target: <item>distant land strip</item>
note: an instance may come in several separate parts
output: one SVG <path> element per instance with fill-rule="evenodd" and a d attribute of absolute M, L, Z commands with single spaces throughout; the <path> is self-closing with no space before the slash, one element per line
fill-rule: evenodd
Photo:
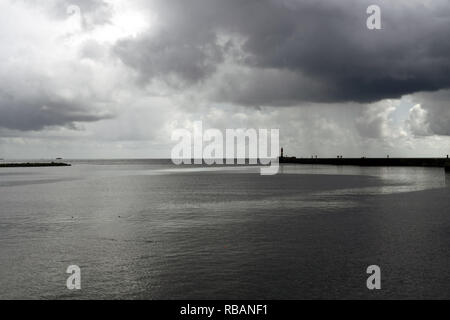
<path fill-rule="evenodd" d="M 47 163 L 0 163 L 0 168 L 9 168 L 28 167 L 67 167 L 72 165 L 70 164 L 58 162 L 49 162 Z"/>

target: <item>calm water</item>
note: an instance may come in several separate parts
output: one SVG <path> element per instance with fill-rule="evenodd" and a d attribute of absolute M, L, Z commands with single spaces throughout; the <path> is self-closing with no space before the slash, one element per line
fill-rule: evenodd
<path fill-rule="evenodd" d="M 450 298 L 450 177 L 438 168 L 373 168 L 318 166 L 284 166 L 277 176 L 260 176 L 257 168 L 248 167 L 230 168 L 191 168 L 175 167 L 165 161 L 73 161 L 71 168 L 26 168 L 0 169 L 0 299 L 28 298 L 35 299 L 119 299 L 221 299 L 404 298 Z M 371 292 L 366 289 L 366 268 L 374 263 L 382 268 L 382 291 Z M 82 268 L 82 291 L 73 292 L 66 289 L 66 268 L 74 263 Z"/>

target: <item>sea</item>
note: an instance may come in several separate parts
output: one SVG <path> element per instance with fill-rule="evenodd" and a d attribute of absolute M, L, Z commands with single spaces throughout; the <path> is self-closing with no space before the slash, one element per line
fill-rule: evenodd
<path fill-rule="evenodd" d="M 176 166 L 169 160 L 141 160 L 66 160 L 72 167 L 26 168 L 0 168 L 0 299 L 263 299 L 450 299 L 450 176 L 441 168 L 360 167 L 282 164 L 278 175 L 262 176 L 257 166 Z M 370 290 L 367 285 L 369 266 L 379 266 L 381 290 Z M 69 266 L 79 266 L 81 290 L 68 290 Z"/>

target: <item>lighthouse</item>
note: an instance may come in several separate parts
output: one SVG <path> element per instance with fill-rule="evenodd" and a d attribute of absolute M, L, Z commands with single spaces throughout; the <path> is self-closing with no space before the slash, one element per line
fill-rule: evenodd
<path fill-rule="evenodd" d="M 281 148 L 281 157 L 279 158 L 283 159 L 284 157 L 284 150 L 285 149 Z"/>

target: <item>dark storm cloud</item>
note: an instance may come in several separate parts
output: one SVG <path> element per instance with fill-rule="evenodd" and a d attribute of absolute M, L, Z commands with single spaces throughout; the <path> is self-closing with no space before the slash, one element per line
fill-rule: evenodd
<path fill-rule="evenodd" d="M 47 127 L 54 126 L 63 126 L 75 128 L 75 122 L 91 122 L 109 118 L 112 116 L 99 112 L 87 102 L 76 102 L 54 97 L 42 95 L 30 97 L 11 96 L 0 91 L 0 127 L 10 129 L 23 131 L 40 130 Z"/>
<path fill-rule="evenodd" d="M 132 40 L 124 41 L 116 47 L 116 51 L 121 57 L 126 64 L 140 71 L 144 81 L 150 78 L 160 77 L 167 79 L 173 75 L 179 77 L 183 80 L 190 82 L 195 82 L 200 80 L 211 74 L 215 69 L 215 65 L 222 61 L 222 55 L 220 50 L 214 42 L 214 35 L 208 32 L 196 38 L 190 37 L 180 30 L 180 32 L 169 32 L 164 34 L 156 39 L 143 37 L 136 41 Z"/>
<path fill-rule="evenodd" d="M 144 34 L 135 39 L 123 40 L 116 46 L 115 50 L 125 63 L 139 71 L 144 81 L 158 77 L 167 79 L 174 76 L 185 82 L 196 82 L 208 76 L 216 69 L 216 65 L 223 61 L 223 49 L 217 44 L 216 29 L 214 20 L 217 15 L 216 10 L 220 11 L 221 2 L 210 1 L 212 2 L 189 1 L 185 2 L 175 1 L 160 1 L 156 5 L 158 18 L 162 23 L 157 36 Z"/>
<path fill-rule="evenodd" d="M 217 100 L 253 105 L 296 104 L 303 101 L 330 102 L 371 102 L 421 91 L 432 91 L 450 87 L 450 4 L 446 1 L 372 1 L 350 0 L 336 1 L 314 0 L 189 0 L 158 1 L 152 1 L 151 9 L 157 13 L 159 26 L 154 30 L 137 38 L 121 41 L 114 50 L 126 64 L 138 70 L 144 80 L 175 77 L 187 84 L 206 83 L 217 70 L 219 64 L 231 56 L 232 61 L 249 72 L 226 72 L 226 83 L 216 83 L 215 96 Z M 366 8 L 375 2 L 380 5 L 382 12 L 382 30 L 368 30 L 366 26 Z M 225 35 L 229 41 L 220 42 Z"/>

